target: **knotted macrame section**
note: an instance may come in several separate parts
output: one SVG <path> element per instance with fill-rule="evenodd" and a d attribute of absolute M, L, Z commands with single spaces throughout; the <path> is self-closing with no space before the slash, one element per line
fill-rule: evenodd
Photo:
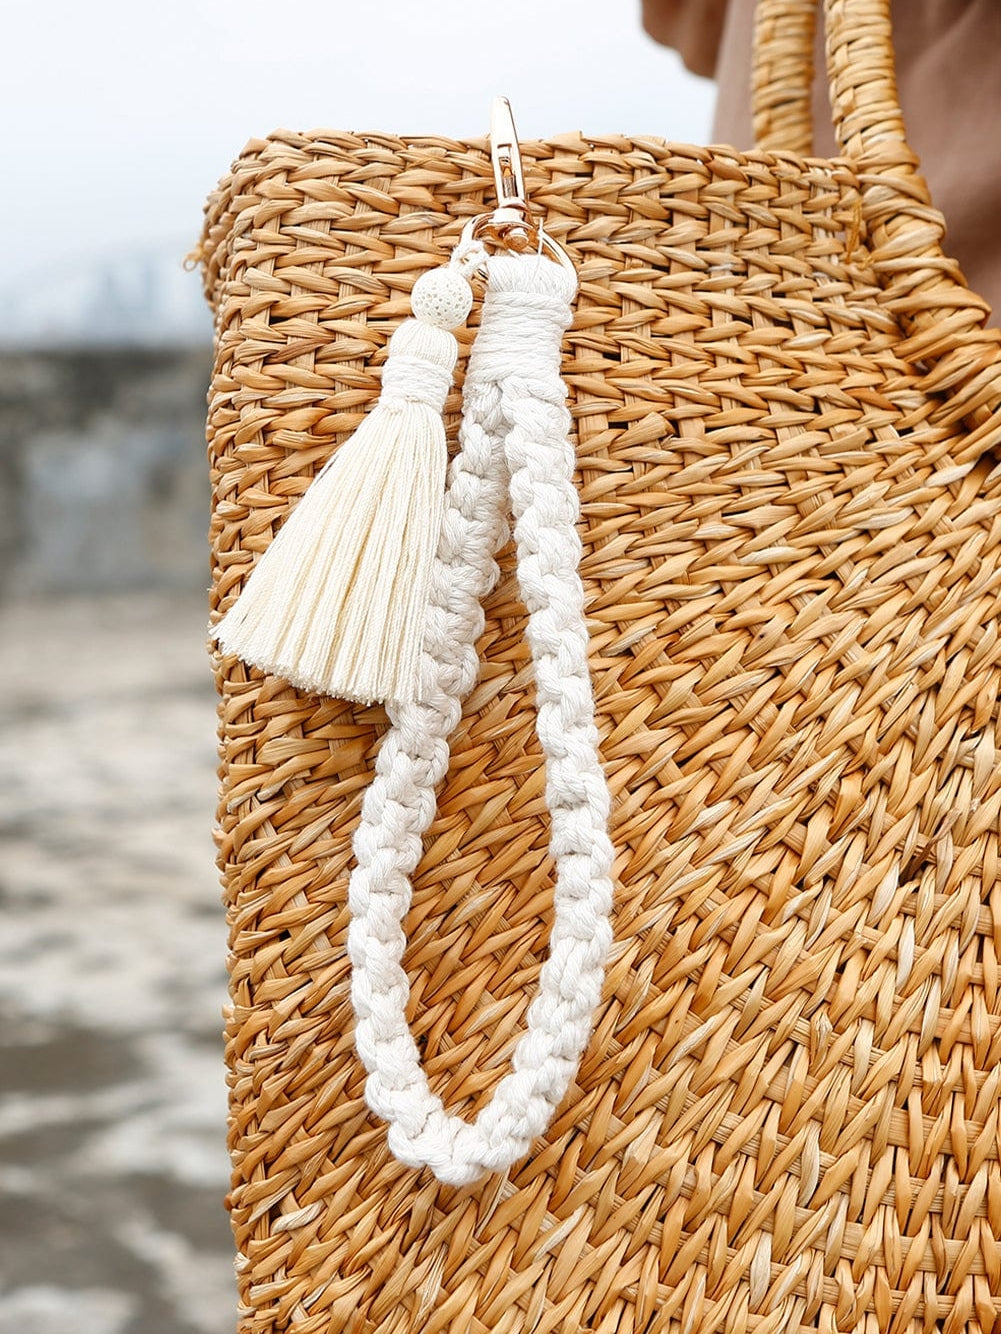
<path fill-rule="evenodd" d="M 444 1183 L 463 1186 L 514 1164 L 546 1129 L 578 1070 L 599 1004 L 611 940 L 613 848 L 607 833 L 611 801 L 600 761 L 588 660 L 573 449 L 559 358 L 562 335 L 571 323 L 576 281 L 570 268 L 539 254 L 500 254 L 485 260 L 488 287 L 464 385 L 460 450 L 449 467 L 441 533 L 431 568 L 415 701 L 387 703 L 390 727 L 383 738 L 354 841 L 356 864 L 349 883 L 351 986 L 357 1049 L 368 1071 L 366 1101 L 389 1124 L 388 1142 L 397 1159 L 414 1168 L 426 1166 Z M 548 952 L 511 1067 L 472 1123 L 450 1114 L 429 1087 L 405 1013 L 410 987 L 401 963 L 406 945 L 402 922 L 412 900 L 411 880 L 450 760 L 449 741 L 479 672 L 475 645 L 484 627 L 482 601 L 500 577 L 495 557 L 508 538 L 508 512 L 513 516 L 519 588 L 528 613 L 527 636 L 534 666 L 539 740 L 546 759 L 546 802 L 551 816 L 550 850 L 556 865 L 554 917 Z"/>

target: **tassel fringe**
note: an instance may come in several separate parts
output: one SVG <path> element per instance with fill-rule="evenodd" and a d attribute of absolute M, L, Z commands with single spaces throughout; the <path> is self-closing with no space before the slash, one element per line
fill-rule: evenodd
<path fill-rule="evenodd" d="M 414 287 L 414 315 L 392 335 L 379 401 L 355 433 L 326 464 L 255 567 L 240 597 L 213 632 L 222 649 L 265 671 L 283 677 L 300 689 L 361 702 L 413 702 L 416 697 L 420 652 L 431 565 L 436 552 L 442 522 L 447 451 L 442 411 L 452 380 L 458 348 L 450 329 L 465 319 L 473 297 L 468 282 L 455 267 L 425 274 Z"/>

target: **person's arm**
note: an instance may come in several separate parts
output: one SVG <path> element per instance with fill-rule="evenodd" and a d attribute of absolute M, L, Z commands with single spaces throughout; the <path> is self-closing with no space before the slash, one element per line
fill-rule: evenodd
<path fill-rule="evenodd" d="M 678 51 L 687 69 L 695 74 L 710 78 L 714 76 L 721 35 L 724 24 L 727 0 L 642 0 L 642 23 L 647 34 L 659 43 Z"/>

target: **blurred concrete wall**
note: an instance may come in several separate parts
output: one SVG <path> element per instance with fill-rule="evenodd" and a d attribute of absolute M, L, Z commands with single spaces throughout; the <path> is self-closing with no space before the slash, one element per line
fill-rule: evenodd
<path fill-rule="evenodd" d="M 207 642 L 209 488 L 203 432 L 211 352 L 100 349 L 0 354 L 0 832 L 0 1334 L 208 1334 L 234 1327 L 233 1242 L 223 1206 L 229 1175 L 221 1011 L 226 997 L 226 927 L 210 838 L 218 790 L 215 697 Z"/>
<path fill-rule="evenodd" d="M 209 492 L 204 440 L 207 391 L 212 353 L 209 348 L 94 348 L 0 353 L 0 596 L 17 598 L 52 594 L 95 593 L 145 588 L 194 590 L 207 588 Z"/>

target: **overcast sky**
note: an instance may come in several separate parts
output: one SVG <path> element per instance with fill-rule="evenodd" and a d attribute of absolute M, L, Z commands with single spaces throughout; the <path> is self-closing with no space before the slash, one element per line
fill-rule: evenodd
<path fill-rule="evenodd" d="M 639 0 L 426 0 L 420 4 L 401 0 L 193 0 L 26 0 L 5 9 L 0 150 L 5 207 L 0 210 L 1 262 L 20 276 L 125 246 L 191 245 L 198 237 L 203 199 L 248 139 L 278 128 L 329 128 L 475 136 L 487 133 L 491 98 L 498 93 L 511 98 L 521 137 L 542 137 L 568 130 L 654 134 L 678 141 L 707 140 L 714 87 L 685 73 L 675 55 L 653 44 L 640 29 Z"/>

